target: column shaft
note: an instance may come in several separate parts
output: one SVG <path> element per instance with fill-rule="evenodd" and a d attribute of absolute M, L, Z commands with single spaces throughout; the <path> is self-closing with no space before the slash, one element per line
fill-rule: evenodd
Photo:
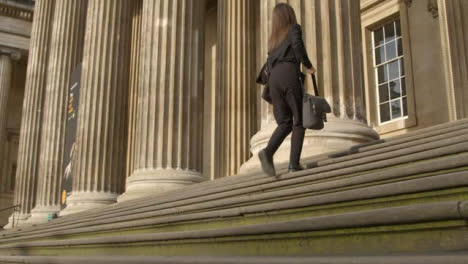
<path fill-rule="evenodd" d="M 141 81 L 139 85 L 138 94 L 135 164 L 133 174 L 127 180 L 127 187 L 126 194 L 119 199 L 124 200 L 174 189 L 203 180 L 200 173 L 201 165 L 201 146 L 200 135 L 202 100 L 201 87 L 199 83 L 198 71 L 201 66 L 199 59 L 200 45 L 200 18 L 199 14 L 201 6 L 196 1 L 188 0 L 157 1 L 143 0 L 142 27 L 141 65 L 140 74 Z"/>
<path fill-rule="evenodd" d="M 466 19 L 468 15 L 468 2 L 464 0 L 438 0 L 438 5 L 441 37 L 442 41 L 443 57 L 443 61 L 445 70 L 446 82 L 445 81 L 448 96 L 448 100 L 447 104 L 450 109 L 450 120 L 452 121 L 468 117 L 468 94 L 467 90 L 468 84 L 468 34 L 466 34 L 468 27 L 468 20 Z"/>
<path fill-rule="evenodd" d="M 51 34 L 55 0 L 37 0 L 35 4 L 35 13 L 32 26 L 29 55 L 22 115 L 23 115 L 20 133 L 20 141 L 18 157 L 18 165 L 16 177 L 17 180 L 15 188 L 15 204 L 20 206 L 18 213 L 14 213 L 11 217 L 7 228 L 24 224 L 24 221 L 28 218 L 35 203 L 38 167 L 39 163 L 40 145 L 42 119 L 43 99 L 46 83 L 47 69 L 49 53 L 49 45 Z"/>
<path fill-rule="evenodd" d="M 135 4 L 132 19 L 132 34 L 131 51 L 130 66 L 129 89 L 129 111 L 127 154 L 126 174 L 128 178 L 132 173 L 134 169 L 135 159 L 136 136 L 137 132 L 137 124 L 138 114 L 137 110 L 138 100 L 138 86 L 140 82 L 140 69 L 141 61 L 140 57 L 142 14 L 142 0 L 135 0 Z"/>
<path fill-rule="evenodd" d="M 11 88 L 12 70 L 12 63 L 10 55 L 5 54 L 1 54 L 0 57 L 0 163 L 1 165 L 6 158 L 7 144 L 7 124 L 8 116 L 7 112 L 8 108 L 9 96 Z M 0 170 L 0 192 L 3 193 L 9 192 L 8 179 L 10 175 L 6 175 L 7 171 L 2 167 Z"/>
<path fill-rule="evenodd" d="M 64 172 L 63 162 L 64 158 L 65 133 L 67 117 L 67 109 L 68 89 L 72 72 L 82 59 L 84 31 L 86 19 L 86 14 L 87 0 L 61 0 L 56 3 L 54 15 L 53 28 L 51 40 L 49 64 L 45 97 L 41 145 L 40 160 L 38 178 L 38 187 L 36 205 L 32 211 L 32 215 L 28 222 L 31 223 L 39 223 L 47 221 L 47 214 L 52 213 L 57 213 L 60 209 L 60 198 L 61 182 Z"/>
<path fill-rule="evenodd" d="M 316 39 L 317 68 L 320 69 L 317 76 L 321 87 L 323 87 L 323 94 L 329 101 L 334 115 L 339 118 L 356 119 L 359 121 L 364 121 L 363 93 L 362 70 L 362 50 L 360 34 L 360 8 L 358 2 L 351 0 L 330 0 L 328 1 L 316 1 L 316 15 L 319 20 L 317 24 L 318 30 L 320 34 Z"/>
<path fill-rule="evenodd" d="M 131 20 L 134 1 L 100 0 L 89 0 L 88 7 L 83 60 L 83 67 L 78 115 L 76 155 L 72 172 L 74 176 L 72 193 L 67 202 L 67 207 L 59 214 L 64 215 L 78 212 L 115 202 L 118 194 L 122 192 L 125 178 L 126 142 L 127 129 L 129 64 L 130 62 Z"/>
<path fill-rule="evenodd" d="M 221 160 L 219 165 L 218 174 L 223 177 L 236 174 L 243 163 L 250 157 L 249 144 L 250 137 L 256 132 L 257 128 L 256 122 L 257 112 L 256 106 L 255 75 L 255 24 L 254 15 L 256 2 L 247 0 L 219 0 L 218 5 L 218 52 L 217 56 L 218 68 L 218 82 L 217 87 L 220 91 L 221 97 L 220 104 L 217 105 L 218 121 L 221 127 L 217 132 Z"/>

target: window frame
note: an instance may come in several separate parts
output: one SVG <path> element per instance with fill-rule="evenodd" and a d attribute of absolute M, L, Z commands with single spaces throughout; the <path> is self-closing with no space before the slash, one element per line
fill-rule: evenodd
<path fill-rule="evenodd" d="M 364 65 L 364 77 L 366 101 L 366 111 L 368 119 L 368 124 L 372 127 L 381 135 L 412 127 L 417 125 L 414 95 L 414 86 L 412 70 L 411 47 L 408 24 L 408 12 L 405 4 L 397 0 L 392 0 L 373 5 L 373 7 L 363 12 L 361 16 L 363 45 Z M 407 110 L 407 116 L 380 123 L 380 104 L 378 96 L 377 72 L 374 66 L 374 46 L 373 31 L 382 27 L 396 19 L 400 19 L 401 35 L 403 50 L 403 57 L 405 73 L 404 77 L 406 90 Z"/>
<path fill-rule="evenodd" d="M 398 48 L 399 42 L 403 47 L 403 37 L 401 33 L 401 19 L 397 17 L 394 19 L 382 24 L 372 31 L 372 50 L 373 58 L 372 62 L 374 70 L 375 80 L 376 80 L 375 85 L 376 88 L 375 92 L 377 108 L 377 122 L 379 126 L 387 124 L 408 118 L 408 108 L 407 103 L 405 108 L 403 102 L 405 97 L 407 101 L 408 94 L 406 92 L 403 96 L 402 90 L 402 86 L 400 83 L 400 95 L 393 99 L 391 95 L 391 90 L 388 86 L 392 82 L 396 81 L 401 83 L 404 82 L 406 91 L 406 72 L 401 75 L 401 63 L 403 60 L 403 70 L 404 68 L 405 59 L 403 51 L 399 55 Z M 396 78 L 390 79 L 390 75 L 387 71 L 387 80 L 382 83 L 379 83 L 379 75 L 378 68 L 385 65 L 389 65 L 394 62 L 398 62 L 398 77 Z M 384 104 L 388 104 L 389 110 L 390 120 L 382 122 L 381 119 L 381 106 Z M 395 57 L 391 59 L 387 60 L 386 46 L 392 42 L 395 43 Z M 393 118 L 392 102 L 399 100 L 401 111 L 399 117 Z M 391 24 L 394 28 L 394 38 L 387 42 L 385 38 L 386 27 Z M 382 103 L 381 101 L 380 86 L 382 85 L 387 85 L 388 99 Z M 379 45 L 375 46 L 375 31 L 382 29 L 383 37 L 383 42 Z M 376 56 L 378 48 L 384 48 L 384 58 L 378 64 Z M 398 20 L 400 24 L 400 36 L 396 35 L 396 23 Z M 389 66 L 385 67 L 386 72 Z"/>

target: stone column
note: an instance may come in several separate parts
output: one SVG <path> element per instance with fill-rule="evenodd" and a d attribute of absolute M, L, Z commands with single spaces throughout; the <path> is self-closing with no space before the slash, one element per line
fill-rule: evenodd
<path fill-rule="evenodd" d="M 127 156 L 126 173 L 127 178 L 133 173 L 135 160 L 135 154 L 137 127 L 136 128 L 138 115 L 137 109 L 138 101 L 138 86 L 140 82 L 140 68 L 141 62 L 140 58 L 141 36 L 142 12 L 142 0 L 134 0 L 135 4 L 132 17 L 132 32 L 131 51 L 130 66 L 129 89 L 129 109 L 128 116 L 129 114 L 128 129 Z"/>
<path fill-rule="evenodd" d="M 140 76 L 141 80 L 138 91 L 136 142 L 134 170 L 131 176 L 127 179 L 126 192 L 118 201 L 126 200 L 178 188 L 205 180 L 201 176 L 201 146 L 199 128 L 202 124 L 201 117 L 202 95 L 200 91 L 198 72 L 200 66 L 199 57 L 200 19 L 199 14 L 200 8 L 204 8 L 195 1 L 191 0 L 163 0 L 159 1 L 143 0 L 141 60 Z"/>
<path fill-rule="evenodd" d="M 20 141 L 18 157 L 18 165 L 16 177 L 15 196 L 15 205 L 19 205 L 19 211 L 11 216 L 8 225 L 4 228 L 9 228 L 23 225 L 25 221 L 30 215 L 31 210 L 35 204 L 38 168 L 39 162 L 42 117 L 43 101 L 43 96 L 45 91 L 49 50 L 50 34 L 51 36 L 55 0 L 37 0 L 35 4 L 35 13 L 32 26 L 29 55 L 22 115 L 23 115 L 20 133 Z"/>
<path fill-rule="evenodd" d="M 76 155 L 72 172 L 74 176 L 72 192 L 67 201 L 67 206 L 59 215 L 64 215 L 98 207 L 116 202 L 117 195 L 123 191 L 125 175 L 128 93 L 129 68 L 131 28 L 131 18 L 134 1 L 98 0 L 89 0 L 84 45 L 83 65 L 77 129 Z"/>
<path fill-rule="evenodd" d="M 441 41 L 444 59 L 443 60 L 445 71 L 446 81 L 445 89 L 447 89 L 448 99 L 447 103 L 450 109 L 450 120 L 453 121 L 468 117 L 468 94 L 467 90 L 468 84 L 468 34 L 466 34 L 468 27 L 468 20 L 466 19 L 468 15 L 468 2 L 464 0 L 437 0 L 437 4 L 433 3 L 433 8 L 438 8 L 439 19 L 440 23 Z"/>
<path fill-rule="evenodd" d="M 318 131 L 308 130 L 306 132 L 301 160 L 320 154 L 343 149 L 359 143 L 367 142 L 378 138 L 378 134 L 366 124 L 363 94 L 363 75 L 360 30 L 360 5 L 358 0 L 261 0 L 261 26 L 261 55 L 260 63 L 265 62 L 267 54 L 267 43 L 271 28 L 272 12 L 275 5 L 280 2 L 287 2 L 294 8 L 298 21 L 302 28 L 305 45 L 312 63 L 317 69 L 317 78 L 320 95 L 325 97 L 333 108 L 332 113 L 328 115 L 328 122 L 323 130 Z M 253 158 L 243 165 L 241 171 L 246 172 L 259 169 L 259 162 L 256 154 L 265 147 L 276 126 L 271 108 L 267 103 L 262 100 L 262 116 L 261 129 L 251 140 L 251 151 L 255 154 Z M 288 137 L 274 156 L 275 164 L 289 164 L 290 137 Z M 309 75 L 306 84 L 307 92 L 313 94 L 313 87 Z M 258 64 L 257 71 L 262 66 Z"/>
<path fill-rule="evenodd" d="M 56 213 L 60 211 L 60 198 L 61 182 L 64 172 L 63 160 L 64 156 L 65 134 L 67 115 L 67 108 L 68 90 L 71 74 L 75 67 L 81 62 L 83 50 L 83 43 L 86 14 L 87 0 L 61 0 L 56 2 L 51 42 L 47 82 L 45 95 L 44 112 L 42 130 L 41 148 L 38 178 L 38 187 L 36 205 L 31 213 L 31 218 L 26 222 L 34 224 L 47 222 L 47 214 Z"/>
<path fill-rule="evenodd" d="M 4 164 L 3 162 L 6 157 L 7 145 L 7 120 L 8 114 L 7 114 L 12 75 L 12 61 L 10 55 L 6 53 L 2 53 L 0 50 L 0 164 Z M 0 170 L 0 191 L 2 194 L 10 191 L 7 182 L 10 175 L 6 175 L 7 171 L 2 167 Z"/>
<path fill-rule="evenodd" d="M 218 44 L 217 65 L 218 69 L 217 76 L 217 88 L 220 95 L 219 101 L 216 107 L 218 127 L 216 133 L 218 145 L 219 160 L 218 177 L 230 176 L 236 174 L 242 164 L 250 158 L 249 143 L 251 137 L 257 130 L 257 115 L 255 81 L 256 68 L 255 63 L 255 9 L 256 1 L 246 0 L 219 0 L 218 5 Z"/>

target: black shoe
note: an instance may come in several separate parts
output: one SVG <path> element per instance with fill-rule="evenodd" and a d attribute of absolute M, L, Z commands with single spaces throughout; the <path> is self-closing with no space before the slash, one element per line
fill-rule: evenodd
<path fill-rule="evenodd" d="M 273 160 L 272 156 L 268 155 L 265 150 L 261 150 L 258 154 L 259 159 L 261 163 L 263 171 L 268 175 L 271 176 L 276 176 L 275 168 L 274 167 Z"/>
<path fill-rule="evenodd" d="M 288 172 L 291 173 L 304 170 L 305 168 L 300 165 L 301 164 L 293 165 L 290 164 L 288 168 Z"/>

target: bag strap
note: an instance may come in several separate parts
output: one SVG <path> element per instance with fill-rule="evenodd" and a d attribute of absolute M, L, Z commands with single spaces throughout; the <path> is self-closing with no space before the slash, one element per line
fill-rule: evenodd
<path fill-rule="evenodd" d="M 315 74 L 311 74 L 313 83 L 315 96 L 319 96 L 318 88 L 316 80 Z"/>

